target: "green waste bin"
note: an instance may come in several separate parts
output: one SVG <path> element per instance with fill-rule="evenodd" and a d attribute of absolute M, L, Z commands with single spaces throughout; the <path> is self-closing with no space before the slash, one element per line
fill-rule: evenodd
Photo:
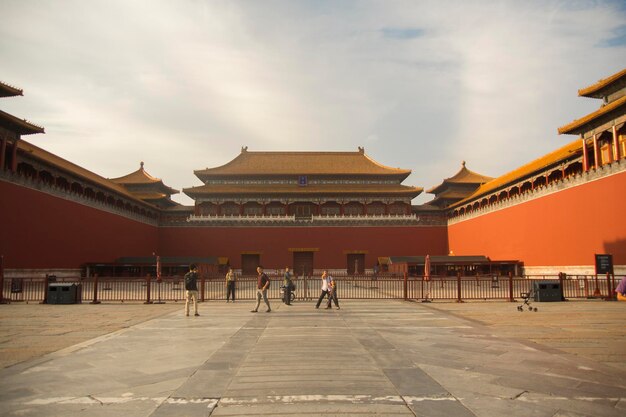
<path fill-rule="evenodd" d="M 563 292 L 560 281 L 539 281 L 537 282 L 533 282 L 534 296 L 534 301 L 539 302 L 546 302 L 563 301 Z"/>
<path fill-rule="evenodd" d="M 75 304 L 81 301 L 81 289 L 80 284 L 72 283 L 49 283 L 47 291 L 47 304 Z"/>

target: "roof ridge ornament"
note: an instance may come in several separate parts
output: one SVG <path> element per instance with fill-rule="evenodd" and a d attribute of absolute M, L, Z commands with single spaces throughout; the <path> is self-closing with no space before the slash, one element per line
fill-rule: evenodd
<path fill-rule="evenodd" d="M 144 167 L 144 163 L 142 160 L 140 163 L 140 169 L 142 169 L 143 171 Z"/>
<path fill-rule="evenodd" d="M 364 147 L 360 147 L 359 145 L 358 150 L 358 152 L 362 154 L 366 153 L 365 152 L 365 151 Z"/>
<path fill-rule="evenodd" d="M 242 146 L 241 149 L 241 153 L 243 153 L 247 152 L 248 148 L 248 146 Z"/>

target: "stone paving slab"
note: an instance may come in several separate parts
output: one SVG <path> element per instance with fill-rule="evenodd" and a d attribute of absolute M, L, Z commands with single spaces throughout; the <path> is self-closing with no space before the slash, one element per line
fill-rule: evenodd
<path fill-rule="evenodd" d="M 289 307 L 273 301 L 272 313 L 250 313 L 251 303 L 201 303 L 201 317 L 184 317 L 181 305 L 35 306 L 0 306 L 0 353 L 18 337 L 52 322 L 58 329 L 43 336 L 54 338 L 69 334 L 73 344 L 46 354 L 39 354 L 0 370 L 0 416 L 238 416 L 242 415 L 285 416 L 525 416 L 623 416 L 626 409 L 626 368 L 621 366 L 619 319 L 625 318 L 618 302 L 583 306 L 573 303 L 555 303 L 534 313 L 518 313 L 510 303 L 451 304 L 342 300 L 342 310 L 315 310 L 313 303 L 297 303 Z M 576 339 L 576 344 L 564 344 L 575 353 L 558 349 L 567 336 L 552 337 L 560 321 L 586 312 L 594 317 L 580 319 L 580 337 L 574 322 L 569 322 L 566 333 Z M 605 362 L 583 350 L 598 340 L 618 356 Z M 32 316 L 33 322 L 22 328 L 8 318 Z M 37 310 L 58 315 L 50 319 L 37 318 Z M 50 347 L 33 348 L 30 353 L 41 352 Z M 82 332 L 86 341 L 74 336 Z M 595 337 L 585 345 L 584 337 Z M 47 307 L 64 307 L 53 311 Z"/>

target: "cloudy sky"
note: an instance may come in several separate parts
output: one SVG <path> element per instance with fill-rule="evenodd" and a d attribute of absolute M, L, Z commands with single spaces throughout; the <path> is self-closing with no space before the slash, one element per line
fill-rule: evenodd
<path fill-rule="evenodd" d="M 0 80 L 24 90 L 24 96 L 0 100 L 0 109 L 45 127 L 46 135 L 25 136 L 26 140 L 109 179 L 135 171 L 143 160 L 147 171 L 178 190 L 202 184 L 192 170 L 223 165 L 238 155 L 243 145 L 254 151 L 355 151 L 363 145 L 368 155 L 382 164 L 413 170 L 405 184 L 429 188 L 456 173 L 464 159 L 471 170 L 496 177 L 576 139 L 557 135 L 557 128 L 600 107 L 597 100 L 577 97 L 577 91 L 626 67 L 626 5 L 624 1 L 581 0 L 563 1 L 482 1 L 476 0 L 344 1 L 82 0 L 1 0 L 0 5 Z M 174 200 L 191 205 L 192 200 L 180 193 Z M 414 201 L 417 205 L 433 198 L 425 193 Z"/>

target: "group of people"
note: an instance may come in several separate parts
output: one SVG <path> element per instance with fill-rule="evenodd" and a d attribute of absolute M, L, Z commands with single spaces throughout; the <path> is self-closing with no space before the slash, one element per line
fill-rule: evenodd
<path fill-rule="evenodd" d="M 324 269 L 321 279 L 321 292 L 315 308 L 318 309 L 324 298 L 328 297 L 326 309 L 331 309 L 331 302 L 334 302 L 337 309 L 340 309 L 337 294 L 337 283 L 329 273 Z M 271 307 L 267 297 L 267 290 L 270 282 L 269 278 L 263 271 L 263 266 L 257 267 L 258 276 L 256 302 L 256 307 L 250 312 L 257 312 L 262 298 L 267 306 L 266 312 L 271 312 Z M 286 267 L 283 277 L 283 302 L 287 305 L 291 305 L 291 295 L 295 287 L 289 267 Z"/>
<path fill-rule="evenodd" d="M 185 311 L 185 315 L 189 316 L 190 308 L 190 304 L 193 304 L 194 316 L 199 316 L 198 310 L 197 265 L 192 263 L 189 268 L 189 272 L 185 274 L 184 278 L 186 294 Z M 317 310 L 326 296 L 328 298 L 326 308 L 329 309 L 333 306 L 331 304 L 333 301 L 337 309 L 340 309 L 337 294 L 337 283 L 326 269 L 324 270 L 321 279 L 321 293 L 315 307 Z M 270 279 L 264 271 L 264 267 L 259 265 L 257 268 L 258 277 L 257 281 L 256 304 L 252 312 L 257 313 L 262 298 L 267 307 L 266 312 L 271 312 L 271 307 L 267 295 L 267 291 L 270 285 Z M 287 305 L 291 305 L 292 291 L 296 289 L 289 267 L 286 266 L 283 277 L 283 302 Z M 225 278 L 226 294 L 226 302 L 235 302 L 236 276 L 232 268 L 229 268 Z"/>

